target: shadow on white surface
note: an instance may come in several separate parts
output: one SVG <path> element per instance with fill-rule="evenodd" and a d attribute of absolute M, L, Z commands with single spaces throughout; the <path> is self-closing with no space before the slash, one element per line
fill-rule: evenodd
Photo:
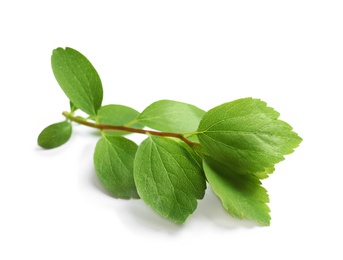
<path fill-rule="evenodd" d="M 177 224 L 165 219 L 156 213 L 141 200 L 126 200 L 113 198 L 104 188 L 95 173 L 92 160 L 96 140 L 91 140 L 83 145 L 80 153 L 79 148 L 75 148 L 79 154 L 77 156 L 78 160 L 83 162 L 78 168 L 80 181 L 82 189 L 84 189 L 85 195 L 92 197 L 91 201 L 95 201 L 96 207 L 107 207 L 111 210 L 113 209 L 121 222 L 127 228 L 134 231 L 140 230 L 149 232 L 154 231 L 171 235 L 177 234 L 185 230 L 193 229 L 199 231 L 203 230 L 217 228 L 221 230 L 228 230 L 260 227 L 253 221 L 245 220 L 241 220 L 234 218 L 227 213 L 223 207 L 218 197 L 213 192 L 208 185 L 204 199 L 198 201 L 198 206 L 194 213 L 190 216 L 184 224 Z M 71 144 L 67 144 L 60 148 L 41 152 L 39 147 L 36 148 L 37 152 L 46 156 L 58 155 L 68 153 L 66 156 L 71 156 L 75 151 L 69 148 L 74 144 L 79 144 L 78 140 L 84 137 L 76 136 L 70 139 Z"/>
<path fill-rule="evenodd" d="M 129 227 L 136 230 L 138 229 L 143 230 L 160 232 L 169 234 L 174 235 L 182 231 L 184 225 L 174 223 L 162 217 L 156 213 L 148 206 L 141 200 L 131 200 L 127 205 L 126 210 L 122 215 L 123 221 Z"/>
<path fill-rule="evenodd" d="M 146 230 L 150 231 L 152 230 L 165 233 L 172 235 L 176 234 L 189 227 L 196 226 L 197 229 L 202 229 L 211 226 L 211 227 L 215 226 L 221 229 L 228 229 L 251 228 L 259 227 L 259 225 L 252 221 L 236 219 L 228 214 L 223 207 L 218 197 L 214 193 L 208 186 L 205 196 L 203 200 L 198 201 L 198 206 L 195 212 L 187 220 L 184 224 L 177 224 L 165 219 L 156 213 L 141 200 L 125 200 L 125 206 L 122 207 L 119 215 L 124 225 L 131 229 L 137 230 Z M 88 174 L 91 186 L 107 196 L 112 197 L 102 186 L 94 171 Z"/>

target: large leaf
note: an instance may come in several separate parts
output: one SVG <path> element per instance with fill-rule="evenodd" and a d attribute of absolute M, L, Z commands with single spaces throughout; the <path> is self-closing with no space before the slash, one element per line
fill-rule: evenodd
<path fill-rule="evenodd" d="M 169 100 L 161 100 L 155 102 L 150 105 L 142 112 L 138 118 L 138 122 L 143 124 L 149 127 L 160 131 L 181 133 L 184 132 L 191 132 L 196 130 L 198 126 L 201 119 L 205 112 L 195 106 L 188 104 L 180 102 Z"/>
<path fill-rule="evenodd" d="M 116 197 L 128 199 L 129 198 L 139 198 L 134 181 L 133 174 L 133 166 L 135 154 L 138 146 L 133 142 L 123 137 L 115 136 L 104 136 L 97 143 L 94 154 L 94 166 L 98 177 L 106 190 Z"/>
<path fill-rule="evenodd" d="M 208 157 L 203 162 L 206 177 L 214 192 L 221 200 L 224 207 L 232 216 L 239 218 L 245 218 L 254 220 L 264 225 L 270 225 L 269 207 L 265 204 L 270 201 L 266 190 L 261 185 L 261 183 L 257 177 L 253 175 L 246 175 L 234 173 L 227 166 Z"/>
<path fill-rule="evenodd" d="M 48 126 L 39 134 L 37 142 L 38 142 L 38 145 L 46 149 L 50 149 L 58 147 L 62 145 L 68 141 L 70 137 L 72 132 L 72 128 L 70 123 L 66 121 L 56 123 Z"/>
<path fill-rule="evenodd" d="M 143 141 L 139 147 L 136 156 L 134 166 L 134 176 L 138 192 L 141 198 L 158 213 L 164 217 L 178 223 L 183 223 L 189 215 L 193 213 L 197 206 L 197 199 L 202 199 L 205 193 L 206 185 L 201 163 L 201 160 L 195 152 L 185 144 L 172 139 L 153 136 L 151 136 Z"/>
<path fill-rule="evenodd" d="M 227 165 L 234 172 L 245 174 L 259 174 L 272 171 L 274 165 L 284 159 L 284 155 L 292 153 L 294 148 L 298 146 L 302 140 L 296 133 L 292 131 L 292 127 L 284 121 L 278 120 L 279 114 L 274 109 L 267 106 L 266 103 L 257 99 L 246 98 L 223 104 L 212 109 L 205 114 L 200 123 L 198 130 L 198 137 L 200 142 L 209 155 L 219 161 Z"/>
<path fill-rule="evenodd" d="M 88 59 L 79 52 L 71 48 L 65 48 L 67 49 L 59 48 L 55 49 L 52 54 L 51 61 L 53 72 L 57 81 L 64 92 L 73 104 L 78 108 L 90 115 L 96 115 L 97 111 L 101 106 L 103 95 L 102 83 L 97 72 Z"/>
<path fill-rule="evenodd" d="M 102 106 L 99 110 L 97 116 L 97 122 L 101 124 L 104 124 L 116 126 L 128 126 L 134 128 L 143 128 L 144 126 L 136 122 L 135 122 L 137 117 L 139 116 L 139 112 L 132 108 L 126 106 L 120 105 L 105 105 L 107 106 Z M 106 130 L 106 133 L 109 134 L 113 135 L 128 134 L 128 132 Z"/>

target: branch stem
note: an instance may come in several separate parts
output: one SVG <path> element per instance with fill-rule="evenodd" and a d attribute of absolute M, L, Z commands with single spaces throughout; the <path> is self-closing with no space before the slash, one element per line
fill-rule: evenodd
<path fill-rule="evenodd" d="M 117 126 L 102 124 L 91 122 L 81 118 L 75 117 L 68 112 L 67 113 L 66 111 L 62 113 L 65 117 L 71 121 L 76 122 L 76 123 L 101 130 L 106 130 L 123 131 L 132 133 L 147 134 L 157 136 L 167 137 L 171 137 L 180 139 L 190 146 L 192 147 L 200 145 L 199 143 L 193 142 L 186 138 L 183 134 L 170 132 L 161 132 L 150 130 L 146 130 L 137 128 L 133 128 L 124 126 Z"/>

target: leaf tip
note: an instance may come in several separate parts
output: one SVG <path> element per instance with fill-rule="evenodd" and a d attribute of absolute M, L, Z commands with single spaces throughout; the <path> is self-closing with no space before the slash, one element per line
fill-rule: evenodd
<path fill-rule="evenodd" d="M 270 226 L 270 224 L 271 218 L 270 217 L 263 220 L 258 221 L 258 223 L 262 225 L 263 226 Z"/>

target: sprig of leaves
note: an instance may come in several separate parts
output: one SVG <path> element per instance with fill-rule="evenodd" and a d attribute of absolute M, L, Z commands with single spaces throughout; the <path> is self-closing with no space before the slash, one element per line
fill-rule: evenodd
<path fill-rule="evenodd" d="M 279 119 L 279 113 L 259 99 L 243 98 L 220 105 L 206 112 L 195 106 L 177 101 L 163 100 L 152 103 L 141 113 L 132 108 L 118 104 L 102 105 L 103 91 L 99 75 L 87 58 L 72 48 L 58 48 L 53 51 L 51 61 L 55 78 L 70 101 L 70 112 L 62 112 L 67 120 L 47 126 L 38 137 L 38 145 L 46 149 L 57 148 L 68 141 L 72 132 L 72 122 L 99 129 L 101 136 L 95 147 L 94 158 L 95 172 L 106 190 L 115 197 L 125 199 L 140 198 L 160 215 L 177 223 L 183 223 L 196 209 L 197 201 L 204 197 L 207 183 L 211 186 L 214 192 L 220 199 L 225 209 L 234 217 L 254 220 L 263 225 L 270 225 L 270 219 L 268 203 L 269 199 L 267 192 L 261 185 L 261 180 L 274 171 L 276 164 L 283 160 L 285 155 L 292 153 L 302 140 L 292 129 L 290 125 Z M 146 134 L 148 136 L 139 146 L 125 136 L 130 133 Z M 89 115 L 88 119 L 75 115 L 78 109 Z"/>

